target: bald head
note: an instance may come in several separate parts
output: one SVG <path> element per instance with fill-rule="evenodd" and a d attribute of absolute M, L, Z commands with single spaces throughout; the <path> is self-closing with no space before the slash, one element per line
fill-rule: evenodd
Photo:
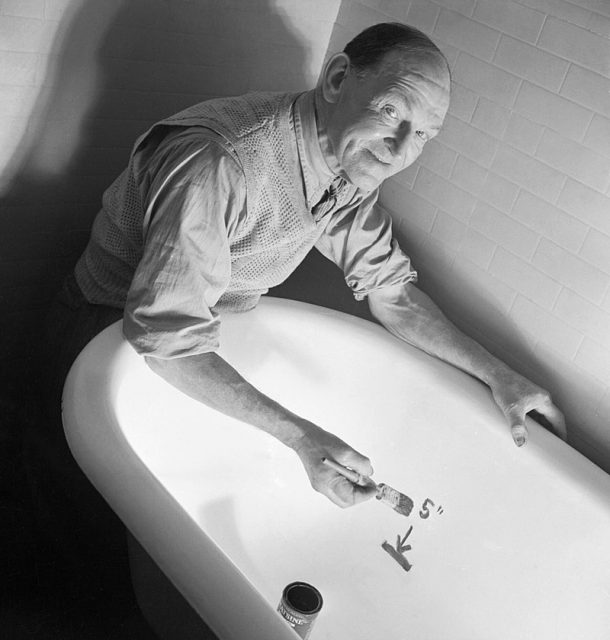
<path fill-rule="evenodd" d="M 419 156 L 427 142 L 439 133 L 449 105 L 450 77 L 446 58 L 423 33 L 403 25 L 375 25 L 358 36 L 347 45 L 345 51 L 334 55 L 326 64 L 317 92 L 318 127 L 322 145 L 330 167 L 367 192 L 378 187 L 385 179 L 410 165 Z M 389 32 L 391 36 L 386 40 L 381 36 Z"/>
<path fill-rule="evenodd" d="M 450 77 L 449 66 L 444 55 L 431 39 L 422 32 L 415 28 L 401 23 L 380 23 L 367 28 L 359 34 L 346 45 L 344 52 L 349 58 L 352 70 L 359 75 L 372 72 L 377 72 L 387 59 L 389 54 L 395 54 L 407 63 L 411 62 L 415 65 L 425 67 L 440 77 L 445 78 L 449 83 Z"/>

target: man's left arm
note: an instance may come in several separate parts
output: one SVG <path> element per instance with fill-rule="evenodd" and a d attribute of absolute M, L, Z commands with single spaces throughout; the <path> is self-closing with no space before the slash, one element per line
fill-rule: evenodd
<path fill-rule="evenodd" d="M 549 393 L 513 370 L 455 327 L 444 315 L 430 297 L 410 283 L 376 289 L 367 295 L 371 313 L 388 331 L 408 343 L 469 373 L 489 386 L 495 400 L 509 423 L 514 441 L 520 447 L 527 441 L 527 429 L 525 425 L 525 415 L 533 410 L 545 417 L 556 434 L 565 440 L 567 435 L 563 413 L 553 404 Z"/>

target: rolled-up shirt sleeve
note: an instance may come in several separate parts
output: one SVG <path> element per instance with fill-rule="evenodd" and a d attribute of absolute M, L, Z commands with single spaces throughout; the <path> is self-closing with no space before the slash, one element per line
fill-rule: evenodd
<path fill-rule="evenodd" d="M 377 203 L 378 191 L 374 191 L 356 204 L 341 211 L 335 213 L 316 245 L 318 250 L 342 269 L 346 282 L 357 300 L 363 300 L 370 292 L 386 287 L 416 281 L 417 273 L 412 267 L 410 259 L 402 250 L 392 234 L 392 222 L 388 213 Z"/>
<path fill-rule="evenodd" d="M 214 351 L 219 348 L 219 317 L 214 307 L 228 286 L 231 270 L 229 239 L 231 230 L 245 213 L 245 187 L 243 173 L 236 159 L 216 140 L 196 136 L 161 146 L 155 153 L 143 179 L 141 191 L 145 213 L 144 250 L 127 296 L 123 326 L 123 333 L 138 353 L 166 359 Z"/>

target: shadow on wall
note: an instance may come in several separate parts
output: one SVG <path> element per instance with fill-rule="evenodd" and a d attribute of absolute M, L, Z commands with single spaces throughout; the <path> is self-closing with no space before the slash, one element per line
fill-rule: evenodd
<path fill-rule="evenodd" d="M 202 100 L 221 95 L 235 95 L 256 89 L 297 90 L 306 88 L 307 50 L 286 20 L 277 13 L 273 0 L 255 0 L 249 3 L 213 0 L 116 0 L 101 3 L 94 0 L 75 0 L 63 6 L 43 79 L 26 128 L 0 181 L 0 271 L 0 302 L 5 310 L 0 341 L 0 361 L 11 370 L 23 360 L 23 351 L 35 338 L 42 313 L 84 247 L 92 221 L 100 205 L 102 192 L 124 168 L 134 139 L 155 121 Z"/>

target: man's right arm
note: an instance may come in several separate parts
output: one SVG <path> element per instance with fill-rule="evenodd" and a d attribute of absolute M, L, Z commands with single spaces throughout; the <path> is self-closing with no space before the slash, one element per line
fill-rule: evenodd
<path fill-rule="evenodd" d="M 244 379 L 235 369 L 216 353 L 211 352 L 167 360 L 148 356 L 145 361 L 153 371 L 184 393 L 210 407 L 265 431 L 296 452 L 304 466 L 313 488 L 341 507 L 348 507 L 367 499 L 376 493 L 374 488 L 355 485 L 322 463 L 322 458 L 330 458 L 365 475 L 370 475 L 373 471 L 369 460 L 337 437 L 291 412 L 258 390 Z"/>
<path fill-rule="evenodd" d="M 348 506 L 370 497 L 373 489 L 356 486 L 320 462 L 326 456 L 367 475 L 372 472 L 370 462 L 340 439 L 286 409 L 256 389 L 218 355 L 220 318 L 214 307 L 229 283 L 231 268 L 229 238 L 245 214 L 246 198 L 243 173 L 235 158 L 208 132 L 196 130 L 166 141 L 142 163 L 138 175 L 147 222 L 145 226 L 145 245 L 127 297 L 123 327 L 125 336 L 153 370 L 171 384 L 198 401 L 267 432 L 295 451 L 303 464 L 313 487 L 340 506 Z"/>

